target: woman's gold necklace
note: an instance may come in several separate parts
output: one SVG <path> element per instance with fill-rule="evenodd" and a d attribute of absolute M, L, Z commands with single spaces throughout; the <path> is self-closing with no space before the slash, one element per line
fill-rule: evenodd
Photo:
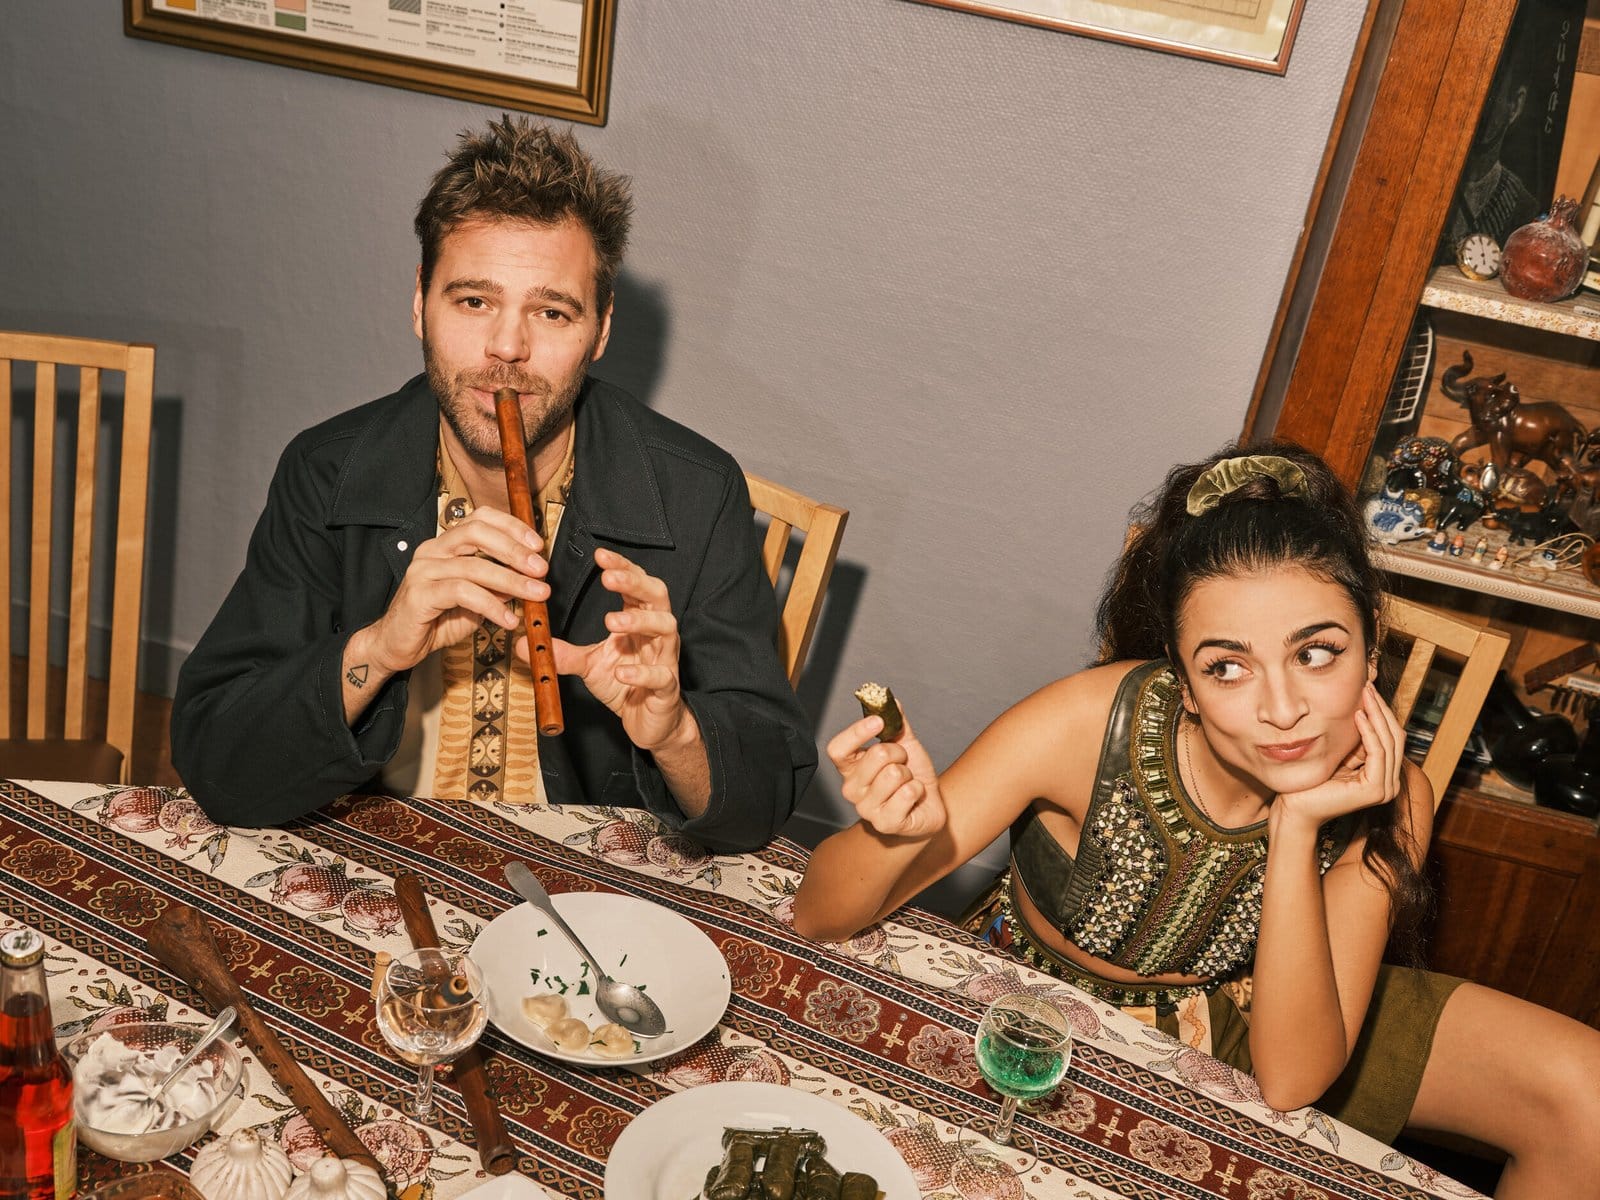
<path fill-rule="evenodd" d="M 1222 823 L 1211 813 L 1200 792 L 1198 784 L 1198 777 L 1193 766 L 1190 745 L 1193 727 L 1186 724 L 1183 730 L 1183 750 L 1184 764 L 1189 776 L 1187 792 L 1201 812 L 1212 824 L 1220 829 L 1242 828 L 1244 826 L 1229 826 Z"/>
<path fill-rule="evenodd" d="M 1184 762 L 1189 778 L 1188 790 L 1200 810 L 1213 825 L 1222 828 L 1220 822 L 1212 815 L 1199 790 L 1197 774 L 1193 766 L 1190 745 L 1192 734 L 1192 726 L 1185 724 L 1183 732 L 1183 748 Z"/>

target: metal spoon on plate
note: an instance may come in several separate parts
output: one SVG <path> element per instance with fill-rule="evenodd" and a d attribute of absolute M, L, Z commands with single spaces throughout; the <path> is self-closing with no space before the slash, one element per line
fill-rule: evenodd
<path fill-rule="evenodd" d="M 505 866 L 505 876 L 511 887 L 528 902 L 548 916 L 588 964 L 596 976 L 594 995 L 597 1006 L 606 1017 L 640 1038 L 655 1038 L 666 1032 L 666 1021 L 658 1006 L 639 987 L 617 981 L 608 974 L 556 910 L 549 895 L 524 863 L 514 861 Z"/>

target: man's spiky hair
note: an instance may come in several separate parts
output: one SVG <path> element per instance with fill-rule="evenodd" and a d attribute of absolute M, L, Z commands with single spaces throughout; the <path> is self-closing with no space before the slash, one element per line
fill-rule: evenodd
<path fill-rule="evenodd" d="M 416 213 L 415 227 L 421 246 L 421 284 L 426 292 L 444 238 L 461 223 L 474 219 L 510 219 L 550 226 L 572 218 L 589 231 L 599 257 L 596 273 L 597 311 L 603 312 L 609 303 L 626 246 L 632 211 L 631 182 L 627 176 L 601 168 L 584 152 L 572 134 L 529 119 L 505 115 L 482 131 L 464 130 L 454 152 L 434 178 Z"/>

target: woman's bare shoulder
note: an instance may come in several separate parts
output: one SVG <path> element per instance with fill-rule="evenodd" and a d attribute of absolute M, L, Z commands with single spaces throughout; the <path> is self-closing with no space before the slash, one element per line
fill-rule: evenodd
<path fill-rule="evenodd" d="M 1145 663 L 1138 661 L 1121 661 L 1109 664 L 1087 668 L 1046 685 L 1021 701 L 1008 711 L 1034 713 L 1058 721 L 1077 721 L 1092 717 L 1108 715 L 1120 686 L 1128 674 Z"/>
<path fill-rule="evenodd" d="M 1088 668 L 1046 684 L 1005 711 L 990 724 L 951 770 L 979 766 L 986 772 L 1002 770 L 1020 786 L 1039 796 L 1056 792 L 1064 780 L 1077 781 L 1082 773 L 1073 767 L 1081 761 L 1090 769 L 1098 760 L 1101 737 L 1121 682 L 1139 662 L 1121 662 Z"/>

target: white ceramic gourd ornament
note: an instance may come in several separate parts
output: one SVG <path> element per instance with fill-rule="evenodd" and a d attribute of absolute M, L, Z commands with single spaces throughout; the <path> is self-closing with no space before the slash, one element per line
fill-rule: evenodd
<path fill-rule="evenodd" d="M 275 1145 L 263 1141 L 254 1129 L 242 1128 L 224 1139 L 216 1139 L 196 1154 L 190 1173 L 190 1180 L 207 1200 L 281 1200 L 290 1185 L 293 1168 L 285 1152 Z"/>
<path fill-rule="evenodd" d="M 317 1160 L 308 1171 L 295 1179 L 284 1196 L 284 1200 L 385 1200 L 386 1190 L 380 1174 L 370 1166 L 352 1159 L 340 1159 L 329 1156 Z"/>

